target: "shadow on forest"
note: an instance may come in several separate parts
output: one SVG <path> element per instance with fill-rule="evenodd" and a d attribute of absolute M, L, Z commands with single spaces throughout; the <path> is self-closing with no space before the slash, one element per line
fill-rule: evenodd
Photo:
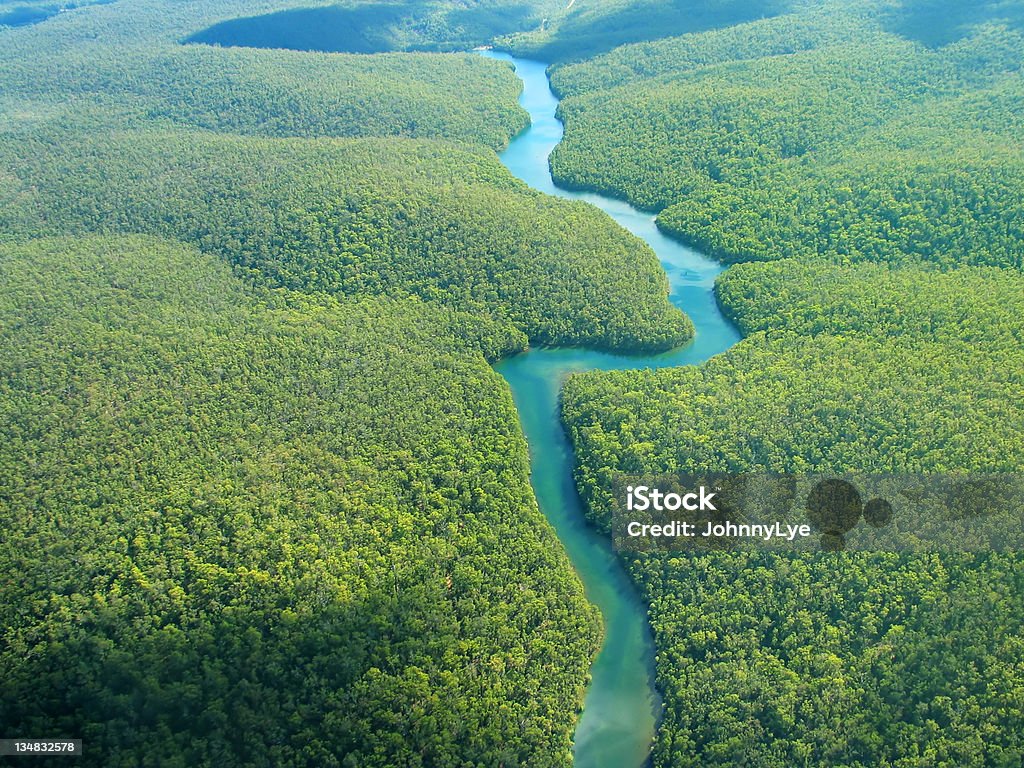
<path fill-rule="evenodd" d="M 557 58 L 581 59 L 606 52 L 620 45 L 712 30 L 782 14 L 788 9 L 789 0 L 644 0 L 614 3 L 609 8 L 600 8 L 599 12 L 581 4 L 557 25 L 552 41 L 544 46 L 545 56 Z"/>
<path fill-rule="evenodd" d="M 406 6 L 393 4 L 372 4 L 349 8 L 335 6 L 287 10 L 253 17 L 233 19 L 216 24 L 187 38 L 185 42 L 238 47 L 286 49 L 304 51 L 375 53 L 394 50 L 397 45 L 394 29 L 409 13 Z"/>
<path fill-rule="evenodd" d="M 2 11 L 2 7 L 6 5 L 5 0 L 0 0 L 0 27 L 9 27 L 30 26 L 47 20 L 65 11 L 73 10 L 77 8 L 98 5 L 110 5 L 117 0 L 83 0 L 79 2 L 66 2 L 38 5 L 20 5 L 14 0 L 14 6 Z"/>
<path fill-rule="evenodd" d="M 0 720 L 11 734 L 48 733 L 82 737 L 92 758 L 88 763 L 189 765 L 210 764 L 227 755 L 239 764 L 266 765 L 293 756 L 304 765 L 312 735 L 334 755 L 360 749 L 370 738 L 373 724 L 422 700 L 432 690 L 424 673 L 436 670 L 456 640 L 457 624 L 449 605 L 424 578 L 396 589 L 385 583 L 363 600 L 348 602 L 327 601 L 314 611 L 288 612 L 286 595 L 269 595 L 269 601 L 256 607 L 225 599 L 218 610 L 173 621 L 133 615 L 140 606 L 121 612 L 94 613 L 63 634 L 35 647 L 17 674 L 12 674 L 0 692 Z"/>
<path fill-rule="evenodd" d="M 892 32 L 934 48 L 955 42 L 967 36 L 974 26 L 987 22 L 1003 23 L 1016 30 L 1024 30 L 1024 3 L 1019 0 L 987 0 L 951 2 L 947 0 L 905 0 L 902 9 L 888 18 L 886 27 Z"/>
<path fill-rule="evenodd" d="M 488 42 L 496 35 L 521 29 L 533 23 L 530 5 L 513 3 L 489 8 L 449 9 L 440 3 L 424 2 L 394 3 L 380 2 L 350 7 L 334 6 L 292 9 L 251 17 L 233 19 L 218 23 L 187 38 L 184 42 L 229 46 L 364 54 L 406 50 L 464 49 Z"/>

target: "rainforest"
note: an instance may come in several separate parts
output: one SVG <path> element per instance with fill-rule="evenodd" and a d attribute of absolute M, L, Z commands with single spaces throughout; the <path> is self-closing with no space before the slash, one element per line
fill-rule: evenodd
<path fill-rule="evenodd" d="M 1024 556 L 1014 546 L 846 549 L 841 535 L 827 547 L 621 552 L 609 533 L 622 478 L 719 475 L 936 477 L 957 490 L 949 514 L 1019 521 L 1024 455 L 1024 2 L 1016 0 L 254 0 L 0 1 L 0 763 L 13 739 L 81 739 L 83 766 L 434 766 L 1018 768 L 1024 759 Z M 911 492 L 893 500 L 898 510 L 925 503 Z M 890 522 L 905 541 L 916 537 L 899 516 Z"/>

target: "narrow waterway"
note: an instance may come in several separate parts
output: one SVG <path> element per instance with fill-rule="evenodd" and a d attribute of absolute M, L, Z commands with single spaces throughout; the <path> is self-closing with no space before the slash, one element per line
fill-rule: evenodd
<path fill-rule="evenodd" d="M 697 329 L 693 343 L 665 354 L 650 356 L 622 356 L 581 349 L 536 349 L 503 361 L 495 367 L 510 385 L 531 454 L 531 480 L 540 508 L 556 531 L 584 585 L 588 599 L 600 609 L 606 626 L 603 646 L 591 669 L 592 678 L 575 736 L 575 763 L 578 768 L 638 768 L 647 762 L 661 704 L 653 680 L 654 648 L 645 608 L 606 537 L 588 527 L 572 476 L 576 460 L 560 423 L 559 392 L 566 375 L 578 371 L 649 368 L 698 364 L 738 342 L 738 331 L 721 315 L 713 295 L 714 280 L 723 268 L 701 254 L 666 237 L 657 229 L 654 216 L 634 209 L 627 203 L 595 194 L 570 192 L 556 187 L 549 171 L 548 156 L 563 136 L 562 124 L 555 116 L 558 100 L 550 89 L 544 63 L 513 58 L 505 54 L 486 52 L 486 56 L 512 62 L 525 87 L 519 102 L 531 114 L 531 127 L 514 139 L 500 158 L 513 174 L 541 192 L 593 204 L 652 247 L 663 264 L 671 285 L 671 301 L 686 311 Z"/>

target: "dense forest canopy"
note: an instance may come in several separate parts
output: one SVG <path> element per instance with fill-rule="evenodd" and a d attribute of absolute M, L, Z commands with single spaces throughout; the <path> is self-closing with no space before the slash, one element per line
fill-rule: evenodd
<path fill-rule="evenodd" d="M 55 142 L 42 135 L 0 147 L 0 166 L 8 173 L 8 205 L 0 205 L 0 220 L 7 232 L 28 235 L 50 232 L 147 232 L 194 243 L 219 255 L 270 286 L 347 295 L 409 295 L 509 321 L 538 343 L 582 343 L 620 349 L 668 348 L 688 339 L 692 329 L 686 317 L 667 303 L 668 284 L 653 254 L 590 207 L 540 196 L 512 178 L 491 153 L 457 148 L 448 144 L 390 140 L 265 140 L 198 134 L 133 132 Z"/>
<path fill-rule="evenodd" d="M 1024 56 L 1022 0 L 695 0 L 378 3 L 325 0 L 138 0 L 68 5 L 0 2 L 0 504 L 1 720 L 10 735 L 80 734 L 92 765 L 564 765 L 601 627 L 529 487 L 527 449 L 507 387 L 487 363 L 536 343 L 656 351 L 687 341 L 694 328 L 667 300 L 667 281 L 650 250 L 587 206 L 539 196 L 512 178 L 492 154 L 525 126 L 517 79 L 506 64 L 449 52 L 489 42 L 549 61 L 567 132 L 551 163 L 560 184 L 610 193 L 656 212 L 661 228 L 731 263 L 715 289 L 723 310 L 747 338 L 700 368 L 576 375 L 565 385 L 562 415 L 578 456 L 577 483 L 594 524 L 605 527 L 614 477 L 621 472 L 1020 472 L 1024 464 Z M 625 557 L 652 618 L 664 712 L 653 757 L 655 766 L 1019 766 L 1024 758 L 1024 568 L 1019 554 L 721 554 Z"/>
<path fill-rule="evenodd" d="M 658 212 L 661 227 L 732 263 L 715 288 L 721 307 L 747 337 L 733 349 L 697 368 L 572 376 L 563 392 L 563 416 L 578 456 L 577 482 L 594 523 L 606 528 L 619 473 L 726 472 L 1020 473 L 1024 465 L 1024 184 L 1021 2 L 938 4 L 922 2 L 794 3 L 786 14 L 707 32 L 626 45 L 584 61 L 554 64 L 551 80 L 563 99 L 566 138 L 551 160 L 560 183 L 612 193 Z M 623 556 L 650 609 L 665 711 L 654 752 L 655 766 L 1017 766 L 1024 757 L 1024 648 L 1019 641 L 1024 605 L 1024 571 L 1020 554 L 862 553 L 799 555 L 734 553 Z"/>
<path fill-rule="evenodd" d="M 4 63 L 4 89 L 0 104 L 0 124 L 12 131 L 36 131 L 44 122 L 64 128 L 103 130 L 124 126 L 142 128 L 160 125 L 275 137 L 300 136 L 395 136 L 442 139 L 499 148 L 526 125 L 527 115 L 515 104 L 519 83 L 508 67 L 476 57 L 402 54 L 368 57 L 171 45 L 129 49 L 101 44 L 79 46 L 68 52 L 51 51 L 52 58 L 29 55 L 28 50 L 0 50 Z M 464 94 L 466 99 L 452 99 L 454 91 Z"/>
<path fill-rule="evenodd" d="M 972 2 L 945 2 L 941 0 L 906 0 L 895 6 L 885 18 L 888 28 L 904 36 L 934 47 L 941 47 L 969 35 L 973 27 L 986 22 L 1006 25 L 1021 31 L 1024 26 L 1024 6 L 1013 0 L 976 0 Z"/>
<path fill-rule="evenodd" d="M 547 15 L 560 7 L 558 1 L 522 2 L 515 0 L 482 0 L 469 4 L 412 0 L 408 2 L 386 2 L 294 8 L 257 16 L 237 18 L 217 23 L 188 37 L 187 42 L 232 46 L 363 53 L 419 49 L 462 50 L 489 43 L 496 35 L 536 28 Z"/>
<path fill-rule="evenodd" d="M 0 432 L 0 519 L 3 580 L 0 718 L 10 733 L 73 733 L 87 742 L 91 765 L 229 765 L 561 764 L 598 627 L 525 482 L 526 451 L 509 397 L 468 332 L 480 322 L 412 300 L 338 300 L 249 288 L 219 259 L 162 239 L 87 237 L 0 247 Z"/>
<path fill-rule="evenodd" d="M 628 43 L 652 40 L 725 27 L 752 20 L 776 15 L 786 10 L 789 4 L 788 0 L 601 0 L 576 0 L 543 24 L 541 28 L 502 37 L 499 43 L 521 55 L 546 61 L 569 61 L 589 58 Z"/>
<path fill-rule="evenodd" d="M 94 765 L 564 765 L 600 631 L 598 619 L 529 489 L 526 448 L 507 387 L 487 363 L 535 341 L 662 349 L 689 338 L 691 325 L 668 301 L 666 280 L 650 250 L 585 206 L 543 198 L 513 179 L 492 154 L 525 125 L 516 78 L 507 65 L 465 55 L 397 53 L 371 57 L 181 45 L 182 39 L 220 20 L 286 9 L 287 2 L 120 2 L 66 11 L 36 25 L 0 31 L 0 426 L 0 606 L 1 721 L 7 734 L 76 733 L 89 745 L 83 763 Z"/>
<path fill-rule="evenodd" d="M 606 525 L 616 473 L 719 472 L 848 473 L 1019 472 L 1024 464 L 1024 315 L 1021 311 L 1024 283 L 1018 271 L 967 268 L 950 272 L 871 265 L 844 267 L 788 261 L 734 266 L 719 283 L 719 299 L 749 338 L 700 368 L 588 374 L 571 378 L 564 393 L 564 415 L 579 457 L 577 480 L 596 525 Z M 1024 568 L 1019 554 L 905 554 L 869 553 L 802 555 L 736 553 L 631 556 L 628 566 L 650 607 L 658 654 L 658 680 L 667 705 L 654 753 L 656 766 L 796 765 L 905 766 L 1012 766 L 1024 757 L 1021 735 L 1024 655 L 1019 639 L 1024 608 Z"/>
<path fill-rule="evenodd" d="M 833 4 L 725 30 L 621 48 L 583 63 L 555 68 L 553 82 L 567 97 L 561 104 L 567 136 L 551 158 L 554 175 L 565 185 L 611 192 L 658 212 L 661 227 L 728 261 L 790 257 L 898 262 L 917 261 L 1021 267 L 1024 250 L 1024 153 L 1021 142 L 1021 30 L 1000 20 L 985 20 L 948 47 L 936 51 L 887 31 L 876 2 Z"/>
<path fill-rule="evenodd" d="M 845 334 L 895 340 L 910 338 L 949 343 L 966 342 L 981 348 L 1024 348 L 1024 276 L 1020 272 L 988 268 L 966 268 L 946 272 L 910 267 L 893 269 L 882 265 L 864 264 L 843 268 L 828 264 L 786 260 L 767 263 L 746 263 L 730 269 L 719 278 L 716 288 L 720 303 L 744 333 L 785 331 L 807 336 Z"/>

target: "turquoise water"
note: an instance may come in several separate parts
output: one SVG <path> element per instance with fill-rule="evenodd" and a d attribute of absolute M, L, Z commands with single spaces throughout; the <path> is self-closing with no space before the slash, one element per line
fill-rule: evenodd
<path fill-rule="evenodd" d="M 504 360 L 495 367 L 509 383 L 531 451 L 531 480 L 540 508 L 555 529 L 585 587 L 587 598 L 600 609 L 605 625 L 604 643 L 591 669 L 592 678 L 575 736 L 575 764 L 580 768 L 635 768 L 647 762 L 661 704 L 653 682 L 654 648 L 645 608 L 607 539 L 587 525 L 573 479 L 575 459 L 560 422 L 558 400 L 562 382 L 568 374 L 579 371 L 667 367 L 699 363 L 737 343 L 739 332 L 721 315 L 713 296 L 713 284 L 722 267 L 699 253 L 666 237 L 657 229 L 653 215 L 636 210 L 627 203 L 591 193 L 570 192 L 556 188 L 549 172 L 548 155 L 562 137 L 562 125 L 555 116 L 558 100 L 550 90 L 544 64 L 487 51 L 486 56 L 512 62 L 525 85 L 520 102 L 531 116 L 532 126 L 513 140 L 500 158 L 513 174 L 541 192 L 593 204 L 652 247 L 665 267 L 671 286 L 671 301 L 689 314 L 697 330 L 693 343 L 663 354 L 650 356 L 623 356 L 581 349 L 538 349 Z"/>

